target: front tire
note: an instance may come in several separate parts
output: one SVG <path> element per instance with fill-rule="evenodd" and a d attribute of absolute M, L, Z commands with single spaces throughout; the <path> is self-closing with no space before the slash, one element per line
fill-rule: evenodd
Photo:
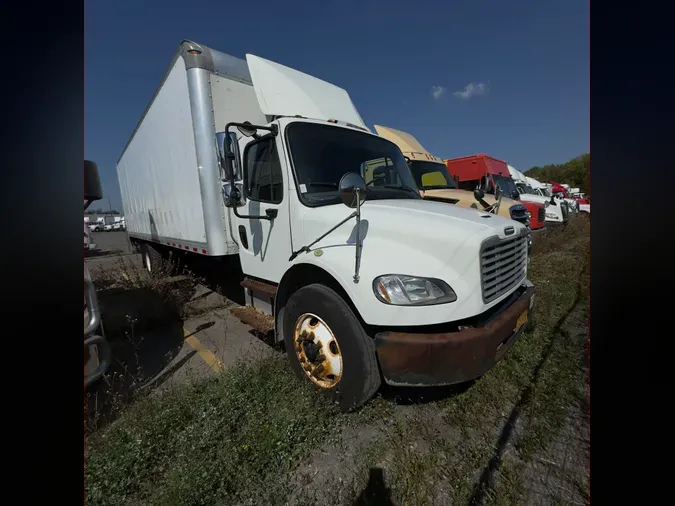
<path fill-rule="evenodd" d="M 311 284 L 300 289 L 291 296 L 286 305 L 283 317 L 283 330 L 284 340 L 291 365 L 297 376 L 311 384 L 316 390 L 326 392 L 329 397 L 338 402 L 344 412 L 355 409 L 369 400 L 379 388 L 381 381 L 373 340 L 367 335 L 348 304 L 332 288 L 319 284 Z"/>

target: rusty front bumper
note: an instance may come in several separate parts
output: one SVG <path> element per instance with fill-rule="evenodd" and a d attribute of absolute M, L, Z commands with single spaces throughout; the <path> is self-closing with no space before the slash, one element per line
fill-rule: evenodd
<path fill-rule="evenodd" d="M 377 354 L 383 375 L 387 384 L 398 386 L 436 386 L 460 383 L 480 377 L 499 361 L 518 338 L 527 322 L 516 329 L 519 318 L 527 311 L 528 322 L 530 318 L 531 302 L 535 292 L 534 286 L 528 282 L 524 292 L 506 308 L 482 326 L 448 333 L 424 333 L 382 332 L 375 336 Z"/>

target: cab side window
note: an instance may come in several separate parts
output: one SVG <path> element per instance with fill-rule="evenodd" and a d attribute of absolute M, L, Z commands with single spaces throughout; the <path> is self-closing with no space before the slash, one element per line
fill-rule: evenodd
<path fill-rule="evenodd" d="M 249 144 L 246 148 L 244 156 L 244 185 L 247 198 L 256 201 L 277 204 L 283 200 L 283 186 L 282 171 L 277 151 L 275 139 L 273 136 L 268 136 Z"/>

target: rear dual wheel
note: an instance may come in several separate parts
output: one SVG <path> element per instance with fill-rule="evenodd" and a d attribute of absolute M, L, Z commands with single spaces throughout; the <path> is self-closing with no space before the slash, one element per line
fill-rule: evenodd
<path fill-rule="evenodd" d="M 158 249 L 151 244 L 147 243 L 144 243 L 141 248 L 143 266 L 148 273 L 157 272 L 162 264 L 163 259 L 161 254 Z"/>
<path fill-rule="evenodd" d="M 333 289 L 321 284 L 312 284 L 300 289 L 291 296 L 286 305 L 282 324 L 285 344 L 289 359 L 296 375 L 311 384 L 316 390 L 325 392 L 330 398 L 338 402 L 343 411 L 349 411 L 362 405 L 374 395 L 381 383 L 374 342 L 366 333 L 350 307 Z"/>

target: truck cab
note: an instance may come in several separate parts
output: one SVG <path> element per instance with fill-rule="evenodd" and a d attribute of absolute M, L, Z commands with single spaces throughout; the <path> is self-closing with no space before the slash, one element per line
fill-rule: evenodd
<path fill-rule="evenodd" d="M 107 232 L 115 230 L 114 229 L 114 228 L 116 221 L 117 221 L 115 216 L 110 215 L 106 215 L 103 219 L 103 230 Z"/>
<path fill-rule="evenodd" d="M 415 137 L 408 133 L 388 127 L 374 125 L 376 132 L 381 136 L 395 143 L 401 150 L 410 168 L 415 182 L 420 194 L 424 199 L 449 203 L 464 207 L 490 212 L 519 222 L 529 227 L 529 221 L 526 208 L 523 204 L 507 197 L 503 196 L 499 207 L 496 206 L 497 200 L 494 195 L 484 195 L 479 201 L 473 191 L 461 190 L 457 187 L 457 182 L 451 177 L 447 168 L 442 159 L 433 155 L 427 151 Z"/>
<path fill-rule="evenodd" d="M 572 197 L 568 191 L 569 186 L 565 184 L 562 184 L 551 180 L 549 190 L 555 197 L 563 200 L 568 203 L 568 207 L 569 206 L 577 211 L 579 210 L 579 203 L 576 199 Z"/>
<path fill-rule="evenodd" d="M 527 202 L 532 202 L 544 205 L 545 211 L 545 221 L 548 223 L 565 223 L 569 220 L 571 212 L 566 202 L 557 202 L 553 199 L 537 194 L 527 181 L 525 175 L 510 165 L 507 165 L 510 173 L 516 185 L 517 190 L 520 194 L 520 200 Z"/>
<path fill-rule="evenodd" d="M 478 378 L 502 358 L 528 325 L 535 289 L 527 279 L 527 226 L 499 216 L 422 199 L 401 150 L 395 144 L 369 131 L 345 89 L 249 53 L 244 61 L 191 41 L 183 41 L 164 79 L 117 164 L 129 238 L 153 257 L 176 249 L 207 260 L 236 255 L 244 275 L 245 306 L 239 314 L 244 322 L 267 317 L 278 341 L 284 342 L 293 371 L 309 384 L 336 400 L 345 411 L 364 403 L 376 392 L 382 380 L 391 385 L 448 385 Z M 247 320 L 248 310 L 258 316 Z M 384 170 L 388 180 L 379 180 Z"/>
<path fill-rule="evenodd" d="M 543 204 L 536 203 L 522 200 L 514 181 L 511 176 L 506 163 L 502 160 L 483 154 L 479 154 L 470 156 L 444 160 L 450 173 L 457 181 L 460 189 L 472 190 L 477 188 L 486 194 L 493 195 L 498 191 L 507 197 L 521 202 L 527 210 L 531 230 L 535 231 L 542 230 L 545 226 L 545 209 Z"/>

